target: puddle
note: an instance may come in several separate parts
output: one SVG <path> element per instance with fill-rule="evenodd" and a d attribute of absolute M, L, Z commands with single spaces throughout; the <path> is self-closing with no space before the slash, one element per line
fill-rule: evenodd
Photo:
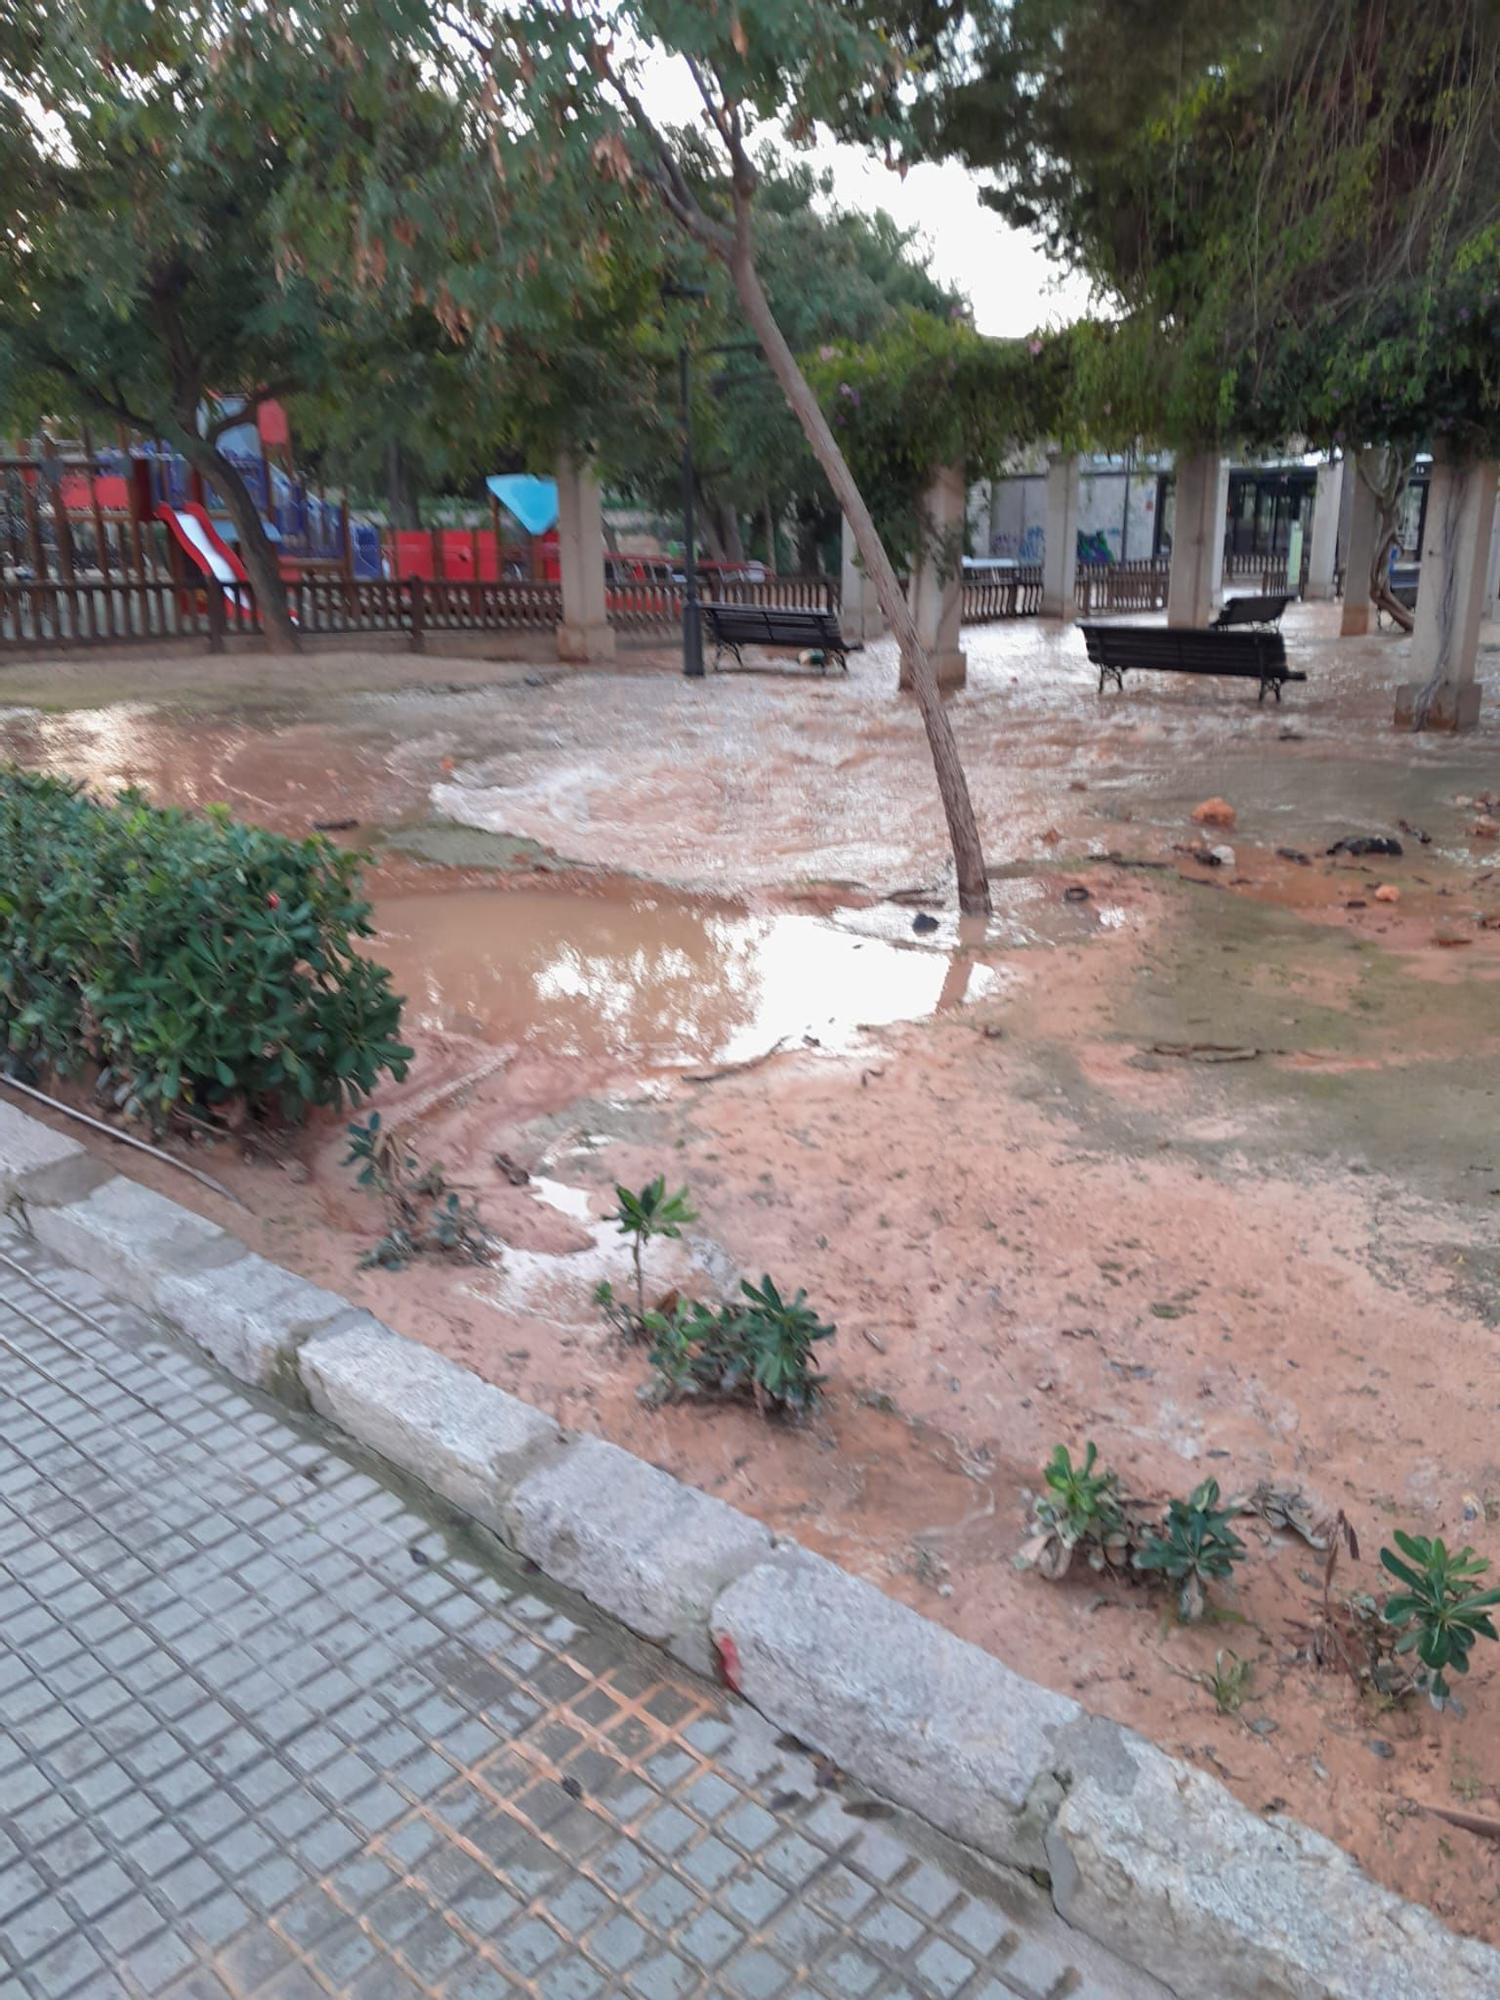
<path fill-rule="evenodd" d="M 472 890 L 385 898 L 376 907 L 379 935 L 369 949 L 392 969 L 397 990 L 406 995 L 409 1027 L 456 1033 L 572 1059 L 603 1061 L 649 1069 L 742 1061 L 809 1036 L 835 1052 L 853 1046 L 861 1029 L 914 1019 L 995 993 L 1012 975 L 960 953 L 858 934 L 824 917 L 800 913 L 754 914 L 738 906 L 647 892 L 622 898 L 546 889 Z"/>

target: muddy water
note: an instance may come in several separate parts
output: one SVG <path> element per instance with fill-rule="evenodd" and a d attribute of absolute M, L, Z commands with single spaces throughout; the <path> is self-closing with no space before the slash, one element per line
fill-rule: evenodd
<path fill-rule="evenodd" d="M 973 960 L 966 945 L 946 949 L 860 934 L 834 920 L 798 912 L 756 913 L 740 905 L 674 896 L 637 887 L 628 894 L 521 888 L 456 890 L 382 898 L 376 909 L 379 934 L 370 946 L 407 998 L 408 1030 L 466 1036 L 561 1057 L 648 1070 L 749 1060 L 782 1043 L 848 1049 L 862 1029 L 919 1018 L 996 992 L 1003 972 Z"/>

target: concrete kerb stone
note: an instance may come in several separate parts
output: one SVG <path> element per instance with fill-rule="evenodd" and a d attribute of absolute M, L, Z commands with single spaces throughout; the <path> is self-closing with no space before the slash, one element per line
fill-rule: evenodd
<path fill-rule="evenodd" d="M 540 1462 L 561 1449 L 562 1435 L 557 1425 L 533 1407 L 476 1377 L 471 1371 L 395 1333 L 368 1314 L 359 1314 L 353 1326 L 314 1335 L 299 1347 L 296 1364 L 313 1409 L 383 1457 L 420 1480 L 499 1534 L 507 1532 L 506 1499 L 519 1481 Z"/>
<path fill-rule="evenodd" d="M 0 1103 L 0 1196 L 19 1203 L 38 1240 L 118 1293 L 163 1315 L 245 1379 L 306 1396 L 320 1413 L 511 1541 L 548 1573 L 698 1668 L 711 1664 L 776 1726 L 829 1753 L 852 1776 L 998 1861 L 1050 1880 L 1058 1911 L 1076 1928 L 1192 2000 L 1401 2000 L 1434 1991 L 1454 2000 L 1500 1995 L 1500 1952 L 1450 1933 L 1431 1913 L 1376 1886 L 1341 1849 L 1293 1820 L 1255 1815 L 1212 1778 L 1007 1669 L 1002 1662 L 717 1501 L 597 1438 L 568 1438 L 542 1413 L 261 1258 L 195 1212 L 105 1170 L 70 1140 Z"/>
<path fill-rule="evenodd" d="M 712 1610 L 711 1629 L 725 1678 L 755 1706 L 885 1796 L 911 1808 L 939 1828 L 1013 1867 L 1044 1872 L 1046 1828 L 1061 1799 L 1056 1744 L 1059 1734 L 1085 1717 L 1077 1703 L 1014 1674 L 1005 1664 L 819 1557 L 790 1548 L 774 1562 L 753 1570 L 723 1592 Z"/>
<path fill-rule="evenodd" d="M 1045 1840 L 1055 1906 L 1065 1920 L 1162 1980 L 1188 2000 L 1407 2000 L 1440 1992 L 1446 2000 L 1492 2000 L 1500 1991 L 1500 1951 L 1449 1932 L 1430 1912 L 1374 1884 L 1345 1852 L 1309 1828 L 1279 1815 L 1261 1817 L 1241 1805 L 1218 1781 L 1116 1725 L 1090 1717 L 1058 1741 L 1067 1790 Z"/>
<path fill-rule="evenodd" d="M 0 1208 L 74 1198 L 105 1177 L 105 1170 L 97 1166 L 82 1145 L 22 1112 L 6 1100 L 0 1098 Z"/>
<path fill-rule="evenodd" d="M 712 1673 L 714 1660 L 709 1640 L 710 1615 L 723 1589 L 772 1555 L 774 1538 L 762 1524 L 603 1440 L 584 1435 L 575 1439 L 560 1459 L 529 1474 L 512 1493 L 507 1506 L 508 1540 L 542 1569 L 699 1671 Z"/>
<path fill-rule="evenodd" d="M 27 1200 L 27 1221 L 40 1243 L 134 1304 L 152 1310 L 163 1277 L 230 1264 L 245 1255 L 244 1245 L 215 1224 L 137 1182 L 113 1174 L 76 1199 L 43 1206 Z"/>
<path fill-rule="evenodd" d="M 176 1329 L 200 1345 L 234 1376 L 256 1387 L 301 1401 L 306 1399 L 297 1375 L 297 1350 L 311 1335 L 363 1317 L 342 1295 L 330 1292 L 251 1252 L 222 1267 L 164 1275 L 154 1287 L 154 1307 Z"/>

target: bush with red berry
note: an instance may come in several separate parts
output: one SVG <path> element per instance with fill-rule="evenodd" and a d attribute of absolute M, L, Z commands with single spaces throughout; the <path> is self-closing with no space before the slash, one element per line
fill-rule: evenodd
<path fill-rule="evenodd" d="M 385 1073 L 403 1077 L 412 1052 L 399 1041 L 402 1000 L 391 991 L 389 972 L 356 949 L 354 940 L 372 935 L 369 904 L 360 895 L 358 859 L 319 837 L 298 840 L 235 821 L 222 806 L 201 813 L 155 808 L 136 792 L 102 804 L 65 781 L 16 768 L 0 768 L 0 1033 L 14 1060 L 63 1072 L 93 1071 L 109 1100 L 159 1126 L 180 1106 L 208 1116 L 233 1102 L 253 1113 L 298 1117 L 310 1107 L 359 1102 Z"/>

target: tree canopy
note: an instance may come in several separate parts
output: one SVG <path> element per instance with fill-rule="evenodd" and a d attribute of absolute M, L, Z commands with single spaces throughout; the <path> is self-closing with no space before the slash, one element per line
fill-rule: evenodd
<path fill-rule="evenodd" d="M 962 34 L 945 18 L 913 124 L 927 150 L 955 154 L 990 175 L 989 199 L 1011 222 L 1040 229 L 1054 253 L 1090 275 L 1123 321 L 1100 397 L 1134 407 L 1144 431 L 1180 445 L 1235 437 L 1270 445 L 1296 435 L 1354 441 L 1453 438 L 1463 450 L 1491 450 L 1500 436 L 1500 373 L 1493 364 L 1500 327 L 1500 12 L 1487 0 L 1442 0 L 1421 9 L 1383 0 L 1009 0 L 968 10 Z"/>

